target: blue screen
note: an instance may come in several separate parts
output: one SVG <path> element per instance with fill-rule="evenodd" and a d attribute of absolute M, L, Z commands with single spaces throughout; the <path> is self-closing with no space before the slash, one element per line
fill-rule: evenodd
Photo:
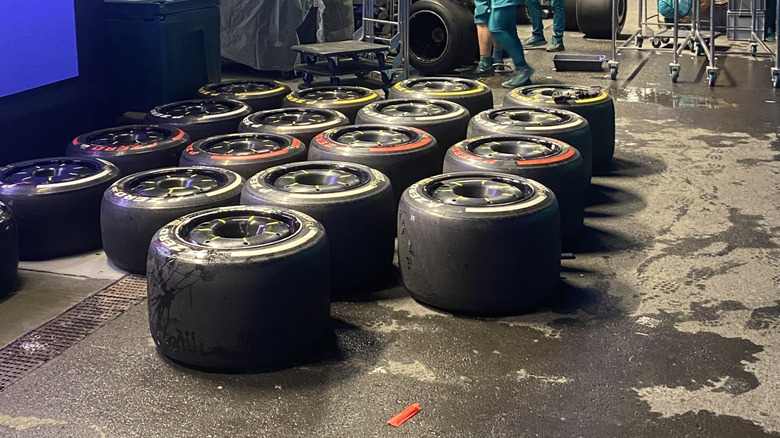
<path fill-rule="evenodd" d="M 78 63 L 73 0 L 0 0 L 0 97 L 5 96 L 78 76 Z"/>

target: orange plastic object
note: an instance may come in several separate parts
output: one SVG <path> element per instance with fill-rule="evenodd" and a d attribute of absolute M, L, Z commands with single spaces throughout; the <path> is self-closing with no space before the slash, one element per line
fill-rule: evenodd
<path fill-rule="evenodd" d="M 415 415 L 421 410 L 419 403 L 414 403 L 406 408 L 398 414 L 394 416 L 389 420 L 388 419 L 388 424 L 394 427 L 398 427 L 410 419 Z"/>

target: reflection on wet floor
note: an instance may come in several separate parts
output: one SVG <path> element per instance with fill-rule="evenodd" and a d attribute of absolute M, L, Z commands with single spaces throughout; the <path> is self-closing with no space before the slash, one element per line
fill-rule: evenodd
<path fill-rule="evenodd" d="M 687 107 L 721 108 L 730 107 L 737 107 L 738 103 L 728 102 L 724 99 L 710 96 L 696 95 L 679 93 L 667 90 L 659 90 L 655 88 L 647 87 L 624 87 L 616 91 L 618 99 L 629 102 L 646 103 L 652 103 L 674 108 Z"/>

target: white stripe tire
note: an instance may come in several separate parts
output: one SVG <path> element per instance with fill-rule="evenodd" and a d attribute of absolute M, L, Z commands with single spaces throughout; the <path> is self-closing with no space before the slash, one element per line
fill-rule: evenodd
<path fill-rule="evenodd" d="M 241 120 L 251 113 L 251 108 L 246 104 L 240 101 L 225 99 L 198 99 L 174 102 L 158 106 L 150 110 L 146 115 L 147 123 L 173 126 L 181 129 L 189 135 L 191 141 L 196 141 L 208 137 L 222 134 L 235 133 Z"/>
<path fill-rule="evenodd" d="M 458 314 L 479 315 L 507 315 L 530 311 L 548 299 L 557 286 L 560 273 L 560 220 L 557 201 L 551 191 L 537 182 L 507 174 L 491 172 L 459 172 L 439 175 L 418 182 L 404 192 L 398 212 L 398 255 L 402 281 L 413 298 L 428 305 Z"/>
<path fill-rule="evenodd" d="M 590 126 L 585 118 L 571 111 L 552 108 L 531 107 L 519 108 L 509 108 L 505 107 L 481 112 L 471 119 L 468 126 L 467 134 L 468 138 L 493 135 L 535 135 L 557 139 L 566 143 L 578 150 L 582 157 L 586 181 L 590 183 L 592 172 L 592 150 Z"/>
<path fill-rule="evenodd" d="M 123 178 L 112 185 L 103 195 L 100 218 L 103 245 L 107 258 L 120 269 L 137 274 L 145 274 L 149 244 L 154 234 L 165 224 L 188 213 L 209 208 L 238 204 L 244 179 L 231 170 L 214 167 L 173 167 L 140 172 Z"/>
<path fill-rule="evenodd" d="M 0 289 L 0 300 L 10 293 L 16 283 L 18 263 L 18 233 L 11 209 L 0 201 L 0 255 Z"/>
<path fill-rule="evenodd" d="M 615 114 L 613 98 L 599 87 L 592 87 L 561 85 L 532 85 L 513 89 L 504 98 L 502 107 L 538 107 L 562 109 L 577 113 L 587 120 L 590 126 L 592 142 L 592 175 L 603 175 L 609 170 L 615 147 Z"/>
<path fill-rule="evenodd" d="M 314 136 L 328 129 L 349 124 L 349 119 L 342 113 L 335 110 L 315 108 L 304 108 L 292 107 L 256 112 L 243 119 L 238 128 L 239 132 L 256 132 L 286 135 L 295 137 L 308 147 Z"/>
<path fill-rule="evenodd" d="M 210 137 L 198 141 L 192 144 L 180 155 L 179 166 L 214 166 L 232 170 L 247 179 L 262 170 L 277 165 L 297 161 L 305 161 L 307 157 L 307 148 L 296 138 L 286 135 L 259 133 L 236 133 Z"/>
<path fill-rule="evenodd" d="M 19 233 L 19 259 L 24 260 L 41 260 L 87 252 L 101 248 L 100 227 L 100 205 L 102 194 L 120 175 L 118 168 L 107 161 L 94 158 L 54 157 L 15 163 L 0 168 L 0 200 L 12 209 Z"/>
<path fill-rule="evenodd" d="M 416 181 L 440 172 L 442 164 L 435 139 L 429 134 L 417 128 L 382 125 L 352 125 L 330 129 L 320 134 L 313 139 L 309 149 L 308 160 L 344 161 L 358 163 L 380 171 L 390 179 L 394 194 L 395 204 L 399 200 L 403 190 Z"/>
<path fill-rule="evenodd" d="M 291 92 L 290 88 L 281 82 L 269 80 L 235 80 L 218 83 L 214 83 L 205 85 L 198 90 L 198 97 L 203 98 L 232 99 L 240 101 L 250 106 L 253 112 L 264 110 L 279 108 L 285 96 Z"/>
<path fill-rule="evenodd" d="M 391 271 L 394 248 L 396 207 L 389 179 L 380 172 L 363 165 L 345 162 L 319 161 L 308 161 L 288 164 L 269 168 L 250 178 L 244 186 L 240 204 L 274 205 L 296 210 L 311 216 L 324 226 L 330 244 L 332 269 L 331 273 L 332 293 L 334 297 L 343 297 L 377 289 Z"/>
<path fill-rule="evenodd" d="M 471 115 L 463 106 L 453 102 L 439 99 L 389 99 L 370 104 L 365 106 L 358 111 L 355 124 L 378 124 L 408 126 L 421 129 L 429 133 L 436 139 L 439 148 L 441 160 L 443 159 L 447 149 L 456 143 L 466 138 L 466 129 Z"/>
<path fill-rule="evenodd" d="M 66 155 L 76 157 L 88 157 L 105 159 L 118 167 L 122 175 L 127 175 L 146 170 L 177 165 L 181 153 L 190 142 L 189 136 L 181 129 L 171 126 L 149 125 L 127 125 L 90 132 L 77 137 L 67 146 Z"/>
<path fill-rule="evenodd" d="M 333 334 L 330 327 L 329 248 L 324 229 L 311 216 L 284 208 L 242 205 L 204 210 L 186 215 L 167 224 L 156 233 L 149 248 L 147 276 L 148 313 L 151 336 L 160 352 L 174 361 L 193 368 L 228 372 L 262 371 L 284 367 L 304 358 L 312 347 Z"/>
<path fill-rule="evenodd" d="M 493 97 L 492 90 L 482 82 L 470 79 L 453 77 L 424 77 L 403 80 L 389 89 L 388 98 L 393 99 L 441 99 L 460 104 L 468 110 L 471 115 L 493 108 Z"/>
<path fill-rule="evenodd" d="M 544 137 L 526 135 L 524 136 L 490 136 L 470 138 L 450 148 L 444 162 L 444 172 L 471 171 L 490 171 L 507 173 L 537 181 L 553 191 L 558 201 L 561 219 L 561 232 L 562 244 L 565 249 L 575 249 L 578 238 L 583 226 L 585 193 L 587 186 L 584 178 L 583 161 L 579 152 L 564 142 Z"/>
<path fill-rule="evenodd" d="M 284 98 L 282 107 L 299 107 L 308 108 L 329 109 L 338 111 L 345 115 L 351 123 L 354 123 L 356 115 L 359 109 L 368 104 L 382 99 L 376 92 L 368 88 L 357 86 L 323 86 L 299 90 L 295 90 Z"/>

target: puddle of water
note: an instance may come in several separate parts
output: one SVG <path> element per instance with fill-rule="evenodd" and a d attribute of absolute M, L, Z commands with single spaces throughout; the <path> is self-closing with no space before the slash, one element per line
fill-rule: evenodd
<path fill-rule="evenodd" d="M 616 92 L 618 99 L 629 102 L 646 103 L 653 103 L 673 108 L 690 107 L 718 108 L 731 107 L 736 107 L 737 105 L 720 98 L 699 95 L 683 94 L 667 91 L 658 90 L 654 88 L 626 87 Z"/>

